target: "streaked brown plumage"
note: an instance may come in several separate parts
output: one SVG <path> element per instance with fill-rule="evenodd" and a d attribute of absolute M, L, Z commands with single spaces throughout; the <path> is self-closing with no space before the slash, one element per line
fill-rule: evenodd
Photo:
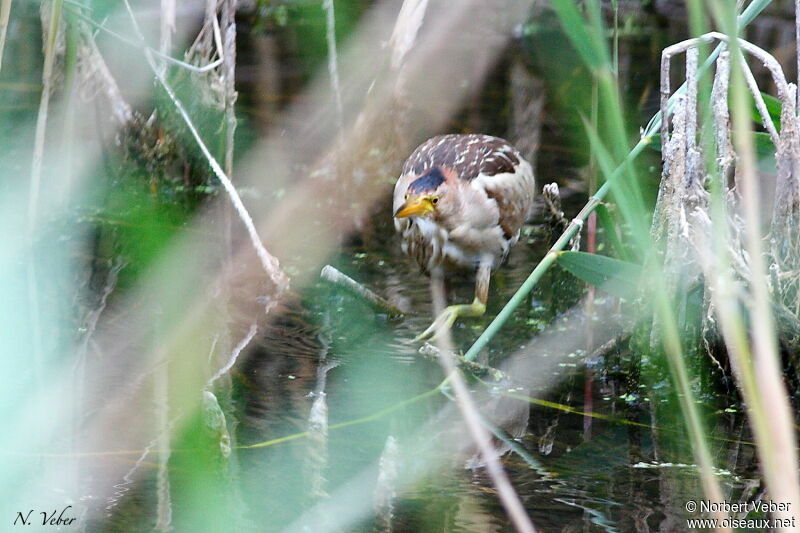
<path fill-rule="evenodd" d="M 490 272 L 502 262 L 519 237 L 520 229 L 531 213 L 535 190 L 535 184 L 531 166 L 512 145 L 503 139 L 479 134 L 435 136 L 418 147 L 407 160 L 395 187 L 393 206 L 396 230 L 400 233 L 404 252 L 414 259 L 425 272 L 440 278 L 453 269 L 477 269 L 476 294 L 474 304 L 449 307 L 421 337 L 436 334 L 441 326 L 450 326 L 458 316 L 478 316 L 485 312 Z"/>

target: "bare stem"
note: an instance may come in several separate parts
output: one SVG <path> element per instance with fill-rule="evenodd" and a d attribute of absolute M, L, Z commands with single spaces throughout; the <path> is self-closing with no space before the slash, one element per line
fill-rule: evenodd
<path fill-rule="evenodd" d="M 168 56 L 172 47 L 172 37 L 175 32 L 176 26 L 176 0 L 161 0 L 160 39 L 159 51 L 164 56 Z M 160 68 L 164 71 L 166 66 L 163 62 Z"/>
<path fill-rule="evenodd" d="M 225 92 L 225 104 L 226 136 L 225 143 L 225 170 L 229 178 L 233 176 L 234 139 L 237 123 L 235 112 L 235 103 L 237 99 L 237 93 L 235 87 L 236 43 L 236 34 L 237 30 L 235 20 L 236 0 L 225 0 L 222 9 L 222 26 L 224 30 L 223 59 L 222 67 Z"/>
<path fill-rule="evenodd" d="M 27 219 L 28 243 L 34 243 L 37 230 L 40 188 L 45 140 L 53 81 L 53 76 L 58 30 L 61 22 L 62 0 L 55 0 L 51 7 L 47 38 L 44 49 L 43 85 L 36 125 L 29 191 Z M 44 368 L 41 323 L 39 304 L 39 292 L 35 254 L 31 252 L 27 266 L 27 284 L 33 351 L 34 371 L 41 390 L 43 386 Z"/>
<path fill-rule="evenodd" d="M 1 0 L 0 5 L 0 70 L 2 66 L 3 53 L 6 40 L 11 7 L 13 0 Z"/>
<path fill-rule="evenodd" d="M 343 133 L 343 109 L 342 98 L 338 68 L 338 59 L 335 29 L 335 17 L 334 4 L 333 0 L 323 0 L 323 7 L 326 13 L 326 36 L 328 51 L 328 69 L 331 80 L 331 84 L 334 96 L 338 130 L 341 136 Z"/>
<path fill-rule="evenodd" d="M 144 52 L 147 60 L 159 83 L 164 89 L 181 116 L 213 171 L 223 185 L 240 218 L 246 227 L 250 239 L 265 272 L 277 289 L 277 295 L 289 288 L 289 279 L 282 270 L 278 260 L 267 251 L 262 242 L 252 218 L 243 203 L 235 187 L 230 179 L 213 156 L 203 140 L 185 108 L 158 68 L 150 48 L 145 48 Z M 144 38 L 128 0 L 124 0 L 137 34 L 144 43 Z M 277 303 L 277 299 L 273 298 L 267 305 L 266 310 L 267 314 Z"/>
<path fill-rule="evenodd" d="M 756 171 L 756 159 L 749 126 L 748 105 L 744 97 L 744 92 L 735 82 L 741 82 L 742 73 L 737 68 L 732 71 L 733 109 L 733 135 L 741 178 L 741 201 L 745 218 L 744 228 L 746 247 L 750 258 L 751 276 L 749 282 L 752 296 L 747 302 L 752 328 L 752 361 L 744 364 L 752 364 L 756 381 L 753 398 L 747 399 L 757 440 L 760 463 L 770 495 L 775 500 L 789 503 L 789 511 L 777 511 L 775 515 L 785 519 L 795 516 L 800 508 L 800 481 L 793 419 L 780 369 L 774 320 L 767 281 L 762 240 L 760 209 L 760 189 Z M 791 93 L 786 87 L 783 100 L 787 106 L 795 102 L 785 100 Z M 768 68 L 771 62 L 764 61 Z M 735 55 L 739 51 L 731 49 Z M 740 39 L 738 45 L 744 46 Z"/>
<path fill-rule="evenodd" d="M 482 421 L 479 411 L 467 387 L 461 372 L 456 366 L 453 359 L 453 344 L 449 328 L 443 328 L 435 338 L 439 353 L 439 360 L 445 373 L 448 377 L 446 380 L 452 387 L 457 405 L 462 415 L 468 431 L 476 445 L 486 465 L 486 469 L 497 491 L 500 500 L 516 530 L 520 532 L 535 533 L 536 529 L 524 508 L 501 463 L 498 452 L 492 443 L 490 435 Z M 433 275 L 431 282 L 431 291 L 434 304 L 434 311 L 437 317 L 444 308 L 446 300 L 441 276 Z"/>

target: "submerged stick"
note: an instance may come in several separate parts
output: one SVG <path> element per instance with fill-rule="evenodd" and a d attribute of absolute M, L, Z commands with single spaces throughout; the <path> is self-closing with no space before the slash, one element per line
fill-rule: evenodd
<path fill-rule="evenodd" d="M 472 376 L 481 377 L 487 376 L 494 381 L 507 380 L 511 379 L 502 370 L 478 363 L 473 361 L 469 361 L 458 355 L 453 356 L 456 366 L 464 371 L 469 372 Z M 422 356 L 431 360 L 437 361 L 441 356 L 439 348 L 429 343 L 426 343 L 418 349 L 418 353 Z"/>
<path fill-rule="evenodd" d="M 320 273 L 320 278 L 325 281 L 337 286 L 344 288 L 354 295 L 362 299 L 376 309 L 380 311 L 385 312 L 392 317 L 397 317 L 404 316 L 405 313 L 380 296 L 330 265 L 325 265 Z"/>

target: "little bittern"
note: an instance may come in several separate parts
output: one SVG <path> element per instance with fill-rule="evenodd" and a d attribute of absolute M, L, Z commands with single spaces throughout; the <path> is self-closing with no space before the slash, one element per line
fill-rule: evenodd
<path fill-rule="evenodd" d="M 448 306 L 417 339 L 429 338 L 450 327 L 461 316 L 479 317 L 485 313 L 491 272 L 500 265 L 519 238 L 520 229 L 531 213 L 535 190 L 535 184 L 531 166 L 512 145 L 500 138 L 477 134 L 450 134 L 431 138 L 416 148 L 403 166 L 402 174 L 395 185 L 393 206 L 396 230 L 401 234 L 403 251 L 415 260 L 423 270 L 439 281 L 452 270 L 472 269 L 476 271 L 475 297 L 473 303 Z"/>

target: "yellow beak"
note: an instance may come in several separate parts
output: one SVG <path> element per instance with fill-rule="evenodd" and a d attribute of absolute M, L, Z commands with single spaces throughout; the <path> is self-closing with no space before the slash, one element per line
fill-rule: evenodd
<path fill-rule="evenodd" d="M 422 196 L 419 197 L 410 198 L 394 213 L 394 217 L 401 218 L 412 216 L 420 216 L 435 210 L 430 198 Z"/>

